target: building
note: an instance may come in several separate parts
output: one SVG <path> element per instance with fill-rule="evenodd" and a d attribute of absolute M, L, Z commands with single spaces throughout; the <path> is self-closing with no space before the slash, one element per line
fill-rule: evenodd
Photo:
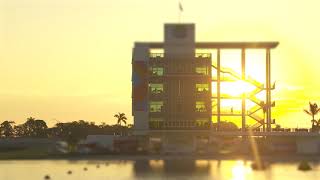
<path fill-rule="evenodd" d="M 144 43 L 136 43 L 134 50 L 133 67 L 134 71 L 133 78 L 133 114 L 135 118 L 135 128 L 140 129 L 173 129 L 208 128 L 211 120 L 211 61 L 210 54 L 195 54 L 195 45 L 194 24 L 183 24 L 179 25 L 173 24 L 165 24 L 165 39 L 163 45 L 163 53 L 150 53 L 150 47 Z"/>
<path fill-rule="evenodd" d="M 255 129 L 267 126 L 263 130 L 270 131 L 273 121 L 271 117 L 271 108 L 275 105 L 271 100 L 271 91 L 275 86 L 271 86 L 270 63 L 270 49 L 274 48 L 279 44 L 275 42 L 195 42 L 195 24 L 164 24 L 164 42 L 136 42 L 133 51 L 132 67 L 133 71 L 132 76 L 132 110 L 134 118 L 134 127 L 136 135 L 148 135 L 152 138 L 158 138 L 165 147 L 174 149 L 178 146 L 193 147 L 188 150 L 194 150 L 194 146 L 199 137 L 210 138 L 212 116 L 216 117 L 218 126 L 213 130 L 219 130 L 220 119 L 224 116 L 240 116 L 242 119 L 242 125 L 241 130 L 245 132 L 248 125 L 246 121 L 247 117 L 252 119 L 257 122 L 250 126 Z M 246 48 L 256 48 L 265 49 L 266 55 L 266 81 L 265 85 L 253 79 L 246 76 L 245 71 Z M 220 49 L 239 49 L 241 52 L 241 75 L 220 66 Z M 225 96 L 221 90 L 221 83 L 226 81 L 242 81 L 251 84 L 256 87 L 252 92 L 235 97 L 229 96 Z M 221 100 L 231 98 L 240 100 L 242 104 L 241 112 L 237 113 L 225 113 L 221 110 Z M 266 91 L 266 97 L 265 101 L 259 100 L 254 96 L 260 91 Z M 213 59 L 211 52 L 203 53 L 196 53 L 202 49 L 211 49 L 217 52 Z M 256 105 L 248 109 L 246 104 L 247 100 L 252 101 Z M 267 118 L 260 117 L 255 113 L 264 111 Z M 225 73 L 231 77 L 224 80 L 221 76 Z M 212 90 L 213 82 L 216 88 Z M 211 76 L 214 69 L 215 75 Z M 215 62 L 211 61 L 215 58 Z"/>

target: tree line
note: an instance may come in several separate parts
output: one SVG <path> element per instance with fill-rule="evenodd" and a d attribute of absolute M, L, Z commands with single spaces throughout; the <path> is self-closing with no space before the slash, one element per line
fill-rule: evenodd
<path fill-rule="evenodd" d="M 116 118 L 116 124 L 112 125 L 109 125 L 105 123 L 98 125 L 93 122 L 82 120 L 75 121 L 62 123 L 63 122 L 57 122 L 54 126 L 49 128 L 44 120 L 38 119 L 31 117 L 27 118 L 26 122 L 16 125 L 14 121 L 3 121 L 0 125 L 0 137 L 22 137 L 45 138 L 57 138 L 71 142 L 75 142 L 85 138 L 90 134 L 121 135 L 126 135 L 130 133 L 132 129 L 132 125 L 126 125 L 127 123 L 126 121 L 127 119 L 124 113 L 119 113 L 113 116 Z M 125 123 L 124 127 L 121 123 Z"/>

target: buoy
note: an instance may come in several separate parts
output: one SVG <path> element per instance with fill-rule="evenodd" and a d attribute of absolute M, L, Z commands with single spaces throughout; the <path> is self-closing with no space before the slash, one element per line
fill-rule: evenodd
<path fill-rule="evenodd" d="M 72 171 L 70 170 L 66 173 L 70 175 L 71 173 L 72 175 Z"/>
<path fill-rule="evenodd" d="M 49 180 L 50 178 L 49 174 L 48 176 L 47 174 L 44 178 L 45 180 Z"/>
<path fill-rule="evenodd" d="M 263 163 L 260 164 L 260 166 L 259 168 L 258 163 L 254 162 L 251 164 L 251 168 L 254 170 L 262 170 L 266 169 L 266 165 Z"/>
<path fill-rule="evenodd" d="M 298 170 L 305 171 L 311 170 L 312 169 L 308 162 L 307 161 L 303 161 L 299 164 L 298 169 Z"/>
<path fill-rule="evenodd" d="M 86 171 L 88 170 L 85 166 L 83 170 Z"/>

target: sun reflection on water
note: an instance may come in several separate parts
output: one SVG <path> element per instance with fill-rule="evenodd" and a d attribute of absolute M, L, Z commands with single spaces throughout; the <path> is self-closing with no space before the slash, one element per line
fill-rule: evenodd
<path fill-rule="evenodd" d="M 239 160 L 240 161 L 236 161 L 235 165 L 233 166 L 231 170 L 232 174 L 232 180 L 245 180 L 248 174 L 250 174 L 252 172 L 251 168 L 250 168 L 246 166 L 245 166 L 244 162 Z"/>

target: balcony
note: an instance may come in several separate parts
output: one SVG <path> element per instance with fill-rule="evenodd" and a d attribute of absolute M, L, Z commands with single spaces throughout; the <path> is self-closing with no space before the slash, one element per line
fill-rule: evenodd
<path fill-rule="evenodd" d="M 195 93 L 196 97 L 203 99 L 204 98 L 211 98 L 211 94 L 210 91 L 196 91 Z"/>
<path fill-rule="evenodd" d="M 150 114 L 155 115 L 160 115 L 164 113 L 165 111 L 164 106 L 164 102 L 160 100 L 161 101 L 157 100 L 159 101 L 150 101 L 149 112 Z"/>
<path fill-rule="evenodd" d="M 149 56 L 150 62 L 162 62 L 164 57 L 164 53 L 150 53 Z"/>
<path fill-rule="evenodd" d="M 205 108 L 197 108 L 196 107 L 195 112 L 200 113 L 205 113 L 209 111 Z"/>
<path fill-rule="evenodd" d="M 150 60 L 163 60 L 164 56 L 164 53 L 150 53 L 149 56 Z M 211 61 L 211 53 L 196 53 L 195 56 L 195 58 L 200 60 L 203 59 L 210 59 Z"/>
<path fill-rule="evenodd" d="M 162 98 L 166 95 L 164 91 L 160 89 L 150 89 L 149 94 L 149 98 L 155 100 L 159 100 L 164 99 Z"/>
<path fill-rule="evenodd" d="M 211 59 L 211 53 L 196 53 L 195 56 L 197 59 Z"/>
<path fill-rule="evenodd" d="M 209 130 L 210 128 L 210 122 L 200 124 L 195 122 L 196 121 L 155 121 L 151 122 L 150 120 L 149 124 L 149 128 L 153 130 Z"/>

